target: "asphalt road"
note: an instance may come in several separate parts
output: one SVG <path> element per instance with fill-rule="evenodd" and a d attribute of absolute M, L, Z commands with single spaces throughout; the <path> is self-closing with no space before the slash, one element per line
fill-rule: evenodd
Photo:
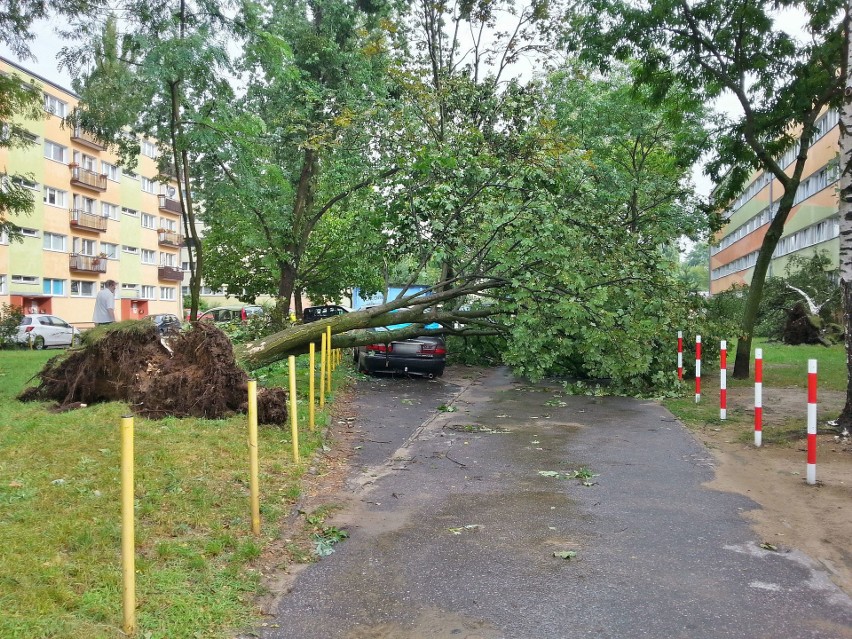
<path fill-rule="evenodd" d="M 280 599 L 277 616 L 254 632 L 265 639 L 397 639 L 744 638 L 852 638 L 852 602 L 812 560 L 793 549 L 764 550 L 740 513 L 756 507 L 749 499 L 701 487 L 713 475 L 711 455 L 660 405 L 628 399 L 561 396 L 556 385 L 525 386 L 500 369 L 479 378 L 436 381 L 379 378 L 358 383 L 356 393 L 357 427 L 364 442 L 348 488 L 351 505 L 332 522 L 347 528 L 352 536 L 332 555 L 300 572 L 291 592 Z M 566 550 L 577 554 L 569 560 L 553 556 Z M 442 404 L 452 405 L 454 412 L 438 411 Z"/>

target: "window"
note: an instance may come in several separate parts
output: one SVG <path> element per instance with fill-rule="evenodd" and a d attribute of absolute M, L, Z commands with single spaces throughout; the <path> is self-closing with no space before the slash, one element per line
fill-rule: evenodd
<path fill-rule="evenodd" d="M 73 199 L 73 208 L 79 210 L 92 214 L 96 214 L 97 201 L 91 198 L 74 194 Z"/>
<path fill-rule="evenodd" d="M 103 217 L 108 218 L 114 220 L 119 220 L 119 210 L 118 206 L 110 203 L 102 202 L 101 207 Z"/>
<path fill-rule="evenodd" d="M 32 190 L 38 190 L 39 186 L 37 182 L 27 179 L 21 176 L 16 176 L 11 177 L 11 181 L 14 185 Z"/>
<path fill-rule="evenodd" d="M 64 235 L 45 232 L 43 238 L 43 248 L 46 250 L 66 252 L 66 236 Z"/>
<path fill-rule="evenodd" d="M 144 264 L 156 264 L 156 253 L 154 250 L 142 249 L 141 254 L 141 262 Z"/>
<path fill-rule="evenodd" d="M 119 245 L 105 242 L 100 242 L 100 253 L 105 255 L 109 259 L 118 259 L 118 246 Z"/>
<path fill-rule="evenodd" d="M 141 153 L 147 157 L 156 159 L 158 156 L 156 145 L 146 140 L 141 141 Z"/>
<path fill-rule="evenodd" d="M 141 299 L 147 299 L 152 300 L 156 299 L 156 295 L 155 286 L 143 285 L 141 288 Z"/>
<path fill-rule="evenodd" d="M 12 274 L 11 280 L 13 284 L 20 284 L 33 285 L 38 284 L 38 277 L 34 276 L 20 275 Z"/>
<path fill-rule="evenodd" d="M 152 229 L 156 228 L 156 217 L 152 215 L 145 213 L 141 213 L 141 227 Z"/>
<path fill-rule="evenodd" d="M 64 163 L 67 163 L 67 147 L 55 143 L 45 139 L 44 152 L 45 158 Z"/>
<path fill-rule="evenodd" d="M 71 297 L 95 297 L 95 282 L 88 281 L 72 280 L 71 283 Z"/>
<path fill-rule="evenodd" d="M 173 232 L 177 232 L 177 223 L 175 220 L 163 217 L 160 217 L 160 224 L 159 228 L 167 230 Z"/>
<path fill-rule="evenodd" d="M 39 238 L 39 231 L 35 229 L 21 227 L 19 232 L 25 237 Z"/>
<path fill-rule="evenodd" d="M 176 300 L 175 293 L 175 287 L 160 287 L 160 300 Z"/>
<path fill-rule="evenodd" d="M 9 241 L 8 232 L 4 230 L 0 233 L 0 245 L 9 245 Z"/>
<path fill-rule="evenodd" d="M 134 217 L 138 217 L 139 215 L 139 211 L 126 207 L 122 207 L 122 213 L 129 216 Z"/>
<path fill-rule="evenodd" d="M 74 154 L 74 161 L 80 165 L 84 169 L 92 172 L 97 173 L 97 160 L 92 156 L 75 151 Z"/>
<path fill-rule="evenodd" d="M 190 270 L 189 262 L 188 261 L 186 262 L 182 262 L 181 265 L 181 269 L 186 272 L 189 272 Z"/>
<path fill-rule="evenodd" d="M 54 187 L 45 186 L 43 199 L 44 203 L 52 206 L 63 207 L 67 206 L 67 195 L 66 191 L 53 188 Z"/>
<path fill-rule="evenodd" d="M 186 286 L 183 286 L 182 289 L 182 294 L 183 296 L 187 296 L 190 295 L 190 287 Z"/>
<path fill-rule="evenodd" d="M 149 193 L 155 193 L 155 185 L 154 181 L 150 179 L 143 176 L 141 179 L 141 185 L 142 191 Z"/>
<path fill-rule="evenodd" d="M 7 287 L 7 275 L 3 274 L 0 274 L 0 295 L 4 295 L 8 294 Z"/>
<path fill-rule="evenodd" d="M 138 180 L 139 179 L 139 175 L 135 172 L 131 171 L 124 171 L 124 175 L 129 178 L 134 180 Z"/>
<path fill-rule="evenodd" d="M 47 93 L 44 93 L 44 109 L 48 112 L 61 118 L 65 118 L 67 114 L 67 103 Z"/>
<path fill-rule="evenodd" d="M 44 294 L 61 296 L 64 295 L 64 287 L 65 281 L 60 279 L 54 279 L 44 278 L 42 284 L 42 289 Z"/>
<path fill-rule="evenodd" d="M 126 245 L 122 245 L 122 251 L 129 254 L 134 254 L 134 255 L 139 253 L 139 251 L 138 247 Z"/>
<path fill-rule="evenodd" d="M 176 263 L 176 256 L 174 253 L 160 252 L 160 266 L 175 267 Z"/>
<path fill-rule="evenodd" d="M 96 256 L 96 240 L 88 239 L 77 237 L 73 237 L 73 252 L 80 255 L 89 256 Z"/>
<path fill-rule="evenodd" d="M 138 284 L 132 283 L 122 283 L 121 285 L 122 297 L 127 296 L 134 297 L 138 297 Z"/>
<path fill-rule="evenodd" d="M 106 175 L 109 180 L 117 182 L 120 180 L 120 176 L 121 174 L 118 166 L 102 161 L 101 164 L 101 173 Z"/>

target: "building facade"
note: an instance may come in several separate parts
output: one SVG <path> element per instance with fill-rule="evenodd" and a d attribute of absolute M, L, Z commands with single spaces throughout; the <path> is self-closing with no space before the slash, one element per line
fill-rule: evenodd
<path fill-rule="evenodd" d="M 183 277 L 179 252 L 183 241 L 176 183 L 158 172 L 156 143 L 142 139 L 138 166 L 131 171 L 118 167 L 117 156 L 87 133 L 69 128 L 64 119 L 77 104 L 77 95 L 0 57 L 0 73 L 14 75 L 43 93 L 45 119 L 15 122 L 26 130 L 33 143 L 25 149 L 0 148 L 0 172 L 28 176 L 19 182 L 34 192 L 35 208 L 30 214 L 10 218 L 23 232 L 23 243 L 0 235 L 0 302 L 20 306 L 25 312 L 54 314 L 79 327 L 91 326 L 95 297 L 107 279 L 117 280 L 116 311 L 117 319 L 141 319 L 154 313 L 182 314 L 181 288 Z"/>
<path fill-rule="evenodd" d="M 838 164 L 839 142 L 839 113 L 835 110 L 828 110 L 816 122 L 817 132 L 814 136 L 795 201 L 770 264 L 768 275 L 782 276 L 791 257 L 795 255 L 806 257 L 825 251 L 836 269 L 839 264 Z M 715 294 L 737 285 L 750 283 L 760 248 L 784 189 L 770 173 L 759 171 L 754 174 L 747 187 L 725 212 L 726 224 L 716 236 L 710 251 L 710 293 Z M 778 161 L 788 172 L 792 172 L 798 147 L 793 147 Z"/>

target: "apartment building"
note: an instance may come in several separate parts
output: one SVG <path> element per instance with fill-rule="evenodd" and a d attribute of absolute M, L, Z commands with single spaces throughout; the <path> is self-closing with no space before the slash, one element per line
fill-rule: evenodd
<path fill-rule="evenodd" d="M 45 119 L 15 122 L 27 130 L 34 144 L 24 149 L 0 148 L 0 169 L 7 173 L 29 175 L 21 183 L 33 191 L 36 206 L 31 213 L 10 220 L 22 228 L 24 242 L 14 242 L 0 235 L 0 302 L 20 306 L 25 312 L 54 314 L 81 328 L 91 324 L 95 297 L 107 279 L 117 280 L 116 313 L 119 319 L 140 319 L 155 313 L 182 313 L 180 248 L 183 242 L 176 183 L 158 172 L 156 143 L 142 139 L 138 166 L 131 171 L 117 166 L 117 157 L 86 132 L 69 128 L 63 120 L 77 104 L 78 95 L 1 57 L 0 73 L 16 75 L 25 83 L 35 82 L 35 88 L 43 93 Z"/>
<path fill-rule="evenodd" d="M 795 198 L 795 204 L 791 211 L 769 267 L 769 275 L 783 275 L 787 264 L 793 255 L 808 256 L 824 251 L 829 255 L 835 268 L 839 265 L 838 161 L 839 143 L 839 113 L 835 110 L 827 110 L 816 122 L 817 131 L 812 141 L 802 179 Z M 726 224 L 716 236 L 710 252 L 710 293 L 718 293 L 738 284 L 750 284 L 759 250 L 783 192 L 779 182 L 770 174 L 758 170 L 741 194 L 725 212 Z M 791 173 L 799 147 L 793 147 L 780 160 L 780 164 Z"/>

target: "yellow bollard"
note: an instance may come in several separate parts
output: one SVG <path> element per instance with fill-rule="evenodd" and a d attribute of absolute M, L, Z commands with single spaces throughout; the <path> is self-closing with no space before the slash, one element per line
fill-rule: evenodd
<path fill-rule="evenodd" d="M 321 409 L 324 405 L 325 400 L 326 358 L 326 336 L 323 332 L 321 342 L 320 384 L 319 399 L 319 405 Z"/>
<path fill-rule="evenodd" d="M 315 426 L 315 406 L 314 402 L 315 398 L 315 345 L 312 341 L 309 345 L 309 429 L 314 432 Z"/>
<path fill-rule="evenodd" d="M 134 418 L 130 416 L 123 416 L 121 422 L 121 503 L 122 525 L 122 561 L 123 583 L 123 628 L 126 635 L 134 634 L 136 627 L 135 609 L 136 605 L 135 570 L 134 490 Z"/>
<path fill-rule="evenodd" d="M 297 409 L 295 356 L 290 355 L 288 359 L 289 367 L 289 377 L 291 429 L 293 452 L 293 459 L 296 464 L 300 463 Z"/>
<path fill-rule="evenodd" d="M 331 366 L 327 366 L 327 390 L 330 396 L 332 393 L 332 386 L 331 375 L 332 371 Z M 327 339 L 327 347 L 329 351 L 329 359 L 331 355 L 331 348 L 332 340 L 331 327 L 327 325 L 326 329 Z"/>
<path fill-rule="evenodd" d="M 250 502 L 252 529 L 253 534 L 260 535 L 261 530 L 260 519 L 259 492 L 258 433 L 257 406 L 257 380 L 248 380 L 248 439 L 250 470 Z"/>

